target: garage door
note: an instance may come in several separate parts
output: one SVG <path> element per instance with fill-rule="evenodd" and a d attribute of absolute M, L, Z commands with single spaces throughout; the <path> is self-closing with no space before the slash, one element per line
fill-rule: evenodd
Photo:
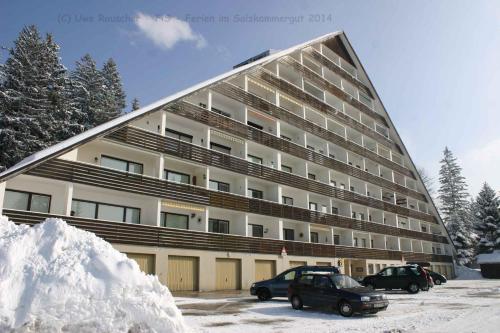
<path fill-rule="evenodd" d="M 224 259 L 216 259 L 216 290 L 237 290 L 241 288 L 240 284 L 241 276 L 241 261 L 237 259 Z"/>
<path fill-rule="evenodd" d="M 155 257 L 153 254 L 149 254 L 129 253 L 124 253 L 126 254 L 128 258 L 135 260 L 139 266 L 141 270 L 147 274 L 155 274 L 155 266 L 154 268 Z"/>
<path fill-rule="evenodd" d="M 255 281 L 260 281 L 272 278 L 276 275 L 276 270 L 275 261 L 271 260 L 256 260 L 255 263 Z"/>
<path fill-rule="evenodd" d="M 172 291 L 193 291 L 198 290 L 198 273 L 199 261 L 197 257 L 179 256 L 168 256 L 168 277 L 167 284 L 168 288 Z"/>
<path fill-rule="evenodd" d="M 329 262 L 317 262 L 316 265 L 319 266 L 331 266 L 331 263 Z"/>
<path fill-rule="evenodd" d="M 305 266 L 307 263 L 304 261 L 290 261 L 289 263 L 289 267 L 291 268 L 299 266 Z"/>

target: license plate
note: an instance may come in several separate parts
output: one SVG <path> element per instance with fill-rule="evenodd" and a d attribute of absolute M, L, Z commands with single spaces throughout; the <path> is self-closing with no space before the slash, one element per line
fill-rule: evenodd
<path fill-rule="evenodd" d="M 375 308 L 382 308 L 386 306 L 385 303 L 376 303 L 372 306 Z"/>

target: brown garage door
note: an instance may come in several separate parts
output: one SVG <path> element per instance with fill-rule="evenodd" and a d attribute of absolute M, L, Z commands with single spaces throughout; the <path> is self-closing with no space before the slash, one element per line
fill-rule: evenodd
<path fill-rule="evenodd" d="M 181 256 L 168 256 L 168 279 L 167 284 L 168 288 L 172 291 L 193 291 L 198 290 L 198 273 L 199 261 L 197 257 Z"/>
<path fill-rule="evenodd" d="M 255 281 L 260 281 L 269 279 L 275 276 L 276 274 L 276 268 L 275 261 L 271 260 L 255 260 Z"/>
<path fill-rule="evenodd" d="M 304 266 L 308 264 L 304 261 L 290 261 L 289 263 L 289 267 L 291 268 L 299 266 Z"/>
<path fill-rule="evenodd" d="M 147 274 L 155 274 L 155 265 L 154 267 L 155 260 L 155 256 L 152 254 L 129 253 L 124 253 L 126 254 L 128 258 L 132 259 L 137 262 L 141 270 Z"/>
<path fill-rule="evenodd" d="M 316 265 L 319 266 L 331 266 L 331 263 L 329 262 L 317 262 Z"/>
<path fill-rule="evenodd" d="M 241 289 L 241 283 L 240 285 L 241 275 L 241 261 L 238 259 L 224 259 L 220 258 L 216 260 L 216 290 L 236 290 Z"/>

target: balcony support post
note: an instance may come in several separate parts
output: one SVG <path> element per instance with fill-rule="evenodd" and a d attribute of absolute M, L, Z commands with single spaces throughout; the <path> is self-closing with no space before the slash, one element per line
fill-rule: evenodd
<path fill-rule="evenodd" d="M 63 215 L 70 216 L 71 216 L 71 211 L 73 194 L 73 190 L 74 186 L 73 183 L 68 183 L 65 185 L 64 206 L 64 210 Z"/>

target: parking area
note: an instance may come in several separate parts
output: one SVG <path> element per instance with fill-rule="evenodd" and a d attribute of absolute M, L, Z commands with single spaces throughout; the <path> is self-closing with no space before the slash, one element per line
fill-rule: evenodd
<path fill-rule="evenodd" d="M 415 295 L 399 291 L 391 291 L 387 292 L 390 303 L 388 310 L 375 315 L 357 316 L 345 318 L 328 309 L 314 309 L 306 308 L 300 311 L 293 310 L 286 299 L 275 299 L 265 302 L 260 302 L 246 292 L 186 294 L 176 295 L 176 303 L 181 310 L 188 325 L 196 332 L 259 332 L 340 332 L 403 332 L 421 331 L 432 332 L 495 332 L 500 326 L 500 280 L 452 280 L 444 285 L 435 287 L 428 292 L 421 292 Z"/>

